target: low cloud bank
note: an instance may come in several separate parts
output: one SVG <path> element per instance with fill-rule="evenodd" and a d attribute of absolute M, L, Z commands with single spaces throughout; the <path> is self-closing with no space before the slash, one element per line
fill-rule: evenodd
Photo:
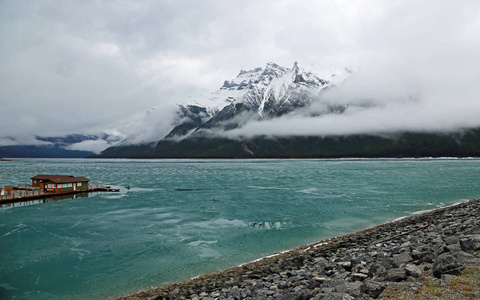
<path fill-rule="evenodd" d="M 0 146 L 13 146 L 24 145 L 43 146 L 47 146 L 52 144 L 50 143 L 45 141 L 37 140 L 35 136 L 27 135 L 28 134 L 24 135 L 15 136 L 15 138 L 7 136 L 8 137 L 0 137 Z"/>
<path fill-rule="evenodd" d="M 375 72 L 367 72 L 361 71 L 350 78 L 341 85 L 324 92 L 311 105 L 300 112 L 273 119 L 252 121 L 237 129 L 216 133 L 229 138 L 253 137 L 257 135 L 278 136 L 316 136 L 366 134 L 381 134 L 404 131 L 450 132 L 463 128 L 480 127 L 480 102 L 478 98 L 480 94 L 480 89 L 471 83 L 468 76 L 461 78 L 445 78 L 439 79 L 434 76 L 428 77 L 425 73 L 413 74 L 392 74 L 383 69 Z M 322 114 L 318 115 L 315 113 L 324 111 L 328 105 L 344 105 L 348 108 L 342 113 Z"/>
<path fill-rule="evenodd" d="M 149 143 L 158 141 L 164 137 L 173 129 L 174 125 L 178 118 L 177 111 L 179 110 L 177 105 L 167 103 L 159 108 L 152 108 L 145 114 L 139 114 L 134 117 L 132 121 L 125 125 L 121 124 L 122 120 L 120 120 L 120 125 L 123 133 L 128 137 L 119 144 L 124 145 L 128 145 Z"/>
<path fill-rule="evenodd" d="M 107 141 L 100 139 L 97 140 L 88 140 L 73 144 L 65 148 L 68 150 L 91 151 L 97 154 L 109 147 L 111 144 Z"/>

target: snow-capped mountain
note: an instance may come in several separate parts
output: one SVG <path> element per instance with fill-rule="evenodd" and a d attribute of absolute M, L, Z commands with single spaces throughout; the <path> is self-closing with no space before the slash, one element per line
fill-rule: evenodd
<path fill-rule="evenodd" d="M 341 114 L 348 108 L 363 108 L 373 104 L 368 101 L 358 100 L 338 102 L 331 98 L 331 94 L 325 93 L 327 89 L 333 89 L 344 81 L 353 72 L 348 69 L 337 71 L 320 73 L 295 63 L 292 68 L 286 68 L 270 62 L 265 68 L 258 68 L 248 71 L 242 70 L 235 79 L 225 81 L 219 90 L 205 97 L 197 97 L 182 104 L 168 112 L 171 118 L 163 115 L 162 120 L 168 120 L 171 129 L 168 134 L 158 132 L 157 140 L 146 143 L 123 142 L 104 150 L 98 157 L 163 158 L 328 158 L 351 157 L 431 157 L 453 156 L 466 157 L 479 155 L 480 128 L 475 128 L 460 132 L 447 134 L 415 132 L 398 132 L 392 135 L 364 134 L 336 135 L 331 136 L 311 135 L 288 135 L 283 132 L 291 120 L 317 120 L 330 114 Z M 239 134 L 258 127 L 267 124 L 280 134 L 259 134 L 255 135 L 255 131 L 246 135 Z M 155 119 L 157 115 L 149 114 Z"/>
<path fill-rule="evenodd" d="M 274 63 L 268 63 L 265 68 L 256 68 L 252 70 L 241 70 L 236 78 L 224 81 L 220 89 L 208 95 L 192 98 L 179 105 L 171 126 L 170 132 L 163 137 L 158 137 L 158 140 L 147 143 L 132 143 L 133 138 L 129 138 L 113 147 L 108 148 L 104 153 L 112 153 L 116 156 L 122 156 L 122 153 L 128 151 L 128 155 L 139 151 L 138 147 L 143 147 L 145 151 L 157 147 L 161 141 L 177 142 L 190 138 L 209 136 L 211 131 L 225 131 L 241 127 L 249 122 L 275 118 L 298 111 L 303 108 L 307 107 L 315 101 L 319 101 L 321 93 L 328 88 L 341 84 L 352 72 L 348 68 L 320 73 L 312 70 L 311 67 L 303 66 L 295 62 L 292 68 L 286 68 Z M 321 113 L 342 112 L 346 107 L 333 105 L 326 103 Z M 318 115 L 317 111 L 308 113 Z"/>
<path fill-rule="evenodd" d="M 280 111 L 285 110 L 297 103 L 308 100 L 317 95 L 322 90 L 328 87 L 340 84 L 344 80 L 351 74 L 351 70 L 347 68 L 339 71 L 335 70 L 330 74 L 321 76 L 295 62 L 292 68 L 286 68 L 273 63 L 268 63 L 264 69 L 258 68 L 249 71 L 241 70 L 237 77 L 231 80 L 226 80 L 221 88 L 217 91 L 205 97 L 199 97 L 188 103 L 182 104 L 183 107 L 191 105 L 205 108 L 208 113 L 212 116 L 216 114 L 226 107 L 240 103 L 246 106 L 248 109 L 256 111 L 261 117 L 270 115 L 271 117 Z"/>
<path fill-rule="evenodd" d="M 165 137 L 170 138 L 185 138 L 197 130 L 221 127 L 222 130 L 236 128 L 244 124 L 250 119 L 257 119 L 274 118 L 291 112 L 306 106 L 319 97 L 320 93 L 327 88 L 340 84 L 351 74 L 351 70 L 347 69 L 332 72 L 322 76 L 295 62 L 292 68 L 286 68 L 274 63 L 268 63 L 265 68 L 256 68 L 249 71 L 241 70 L 236 78 L 224 81 L 223 86 L 217 91 L 207 96 L 195 98 L 188 102 L 180 104 L 173 130 Z M 329 112 L 343 110 L 340 107 L 332 106 L 327 109 Z"/>

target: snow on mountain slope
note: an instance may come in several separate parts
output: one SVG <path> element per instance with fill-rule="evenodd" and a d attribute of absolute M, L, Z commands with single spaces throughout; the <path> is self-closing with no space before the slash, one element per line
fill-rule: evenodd
<path fill-rule="evenodd" d="M 180 105 L 183 106 L 193 105 L 206 108 L 209 115 L 213 115 L 221 111 L 226 106 L 245 95 L 245 94 L 249 92 L 249 87 L 259 76 L 263 72 L 262 68 L 258 68 L 249 71 L 241 70 L 237 77 L 229 81 L 227 79 L 220 89 L 207 95 L 196 97 Z"/>
<path fill-rule="evenodd" d="M 241 103 L 252 110 L 256 110 L 260 116 L 264 117 L 264 111 L 267 106 L 271 110 L 266 114 L 271 114 L 283 107 L 291 105 L 296 101 L 298 104 L 298 99 L 291 99 L 293 95 L 297 98 L 307 95 L 314 96 L 321 90 L 330 86 L 340 84 L 344 79 L 348 77 L 351 71 L 347 69 L 338 71 L 334 70 L 328 75 L 324 75 L 320 76 L 305 66 L 301 66 L 296 61 L 291 69 L 280 66 L 274 63 L 268 63 L 264 69 L 258 68 L 248 71 L 242 70 L 235 79 L 229 81 L 225 81 L 222 87 L 217 91 L 207 96 L 199 97 L 195 98 L 191 101 L 181 106 L 192 105 L 206 108 L 207 112 L 212 116 L 219 112 L 227 106 L 232 104 Z"/>
<path fill-rule="evenodd" d="M 157 110 L 153 109 L 138 123 L 136 132 L 131 132 L 127 138 L 117 145 L 153 144 L 164 138 L 176 140 L 181 140 L 190 136 L 200 129 L 212 129 L 227 130 L 241 126 L 253 119 L 274 118 L 308 105 L 318 97 L 319 92 L 328 87 L 339 84 L 351 73 L 348 69 L 337 71 L 323 71 L 321 75 L 310 66 L 304 66 L 295 62 L 292 68 L 286 68 L 274 63 L 267 63 L 265 68 L 256 68 L 252 70 L 241 70 L 237 77 L 231 80 L 225 80 L 220 89 L 208 95 L 193 97 L 178 105 L 167 109 Z M 336 109 L 326 109 L 327 113 Z"/>

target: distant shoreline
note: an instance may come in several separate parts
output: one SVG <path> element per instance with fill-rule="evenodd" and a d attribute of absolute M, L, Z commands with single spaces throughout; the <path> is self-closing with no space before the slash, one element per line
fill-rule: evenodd
<path fill-rule="evenodd" d="M 156 158 L 148 157 L 149 158 L 141 157 L 87 157 L 84 159 L 109 159 L 113 160 L 118 159 L 133 160 L 137 159 L 138 160 L 353 160 L 351 161 L 360 160 L 436 160 L 473 159 L 480 159 L 480 156 L 466 156 L 462 157 L 458 156 L 450 156 L 452 157 L 445 156 L 437 157 L 427 156 L 422 157 L 263 157 L 241 158 L 237 158 L 233 157 L 229 158 L 221 157 L 160 157 Z"/>
<path fill-rule="evenodd" d="M 380 157 L 351 157 L 347 156 L 343 157 L 302 157 L 253 157 L 249 158 L 221 157 L 11 157 L 14 159 L 52 159 L 50 160 L 59 159 L 64 160 L 73 159 L 102 160 L 173 160 L 177 160 L 181 161 L 188 160 L 241 160 L 350 160 L 354 161 L 359 160 L 453 160 L 457 159 L 462 160 L 462 159 L 467 160 L 469 159 L 474 160 L 480 159 L 480 156 L 432 156 L 410 157 L 390 157 L 386 156 Z M 0 158 L 0 161 L 12 161 L 14 160 Z"/>

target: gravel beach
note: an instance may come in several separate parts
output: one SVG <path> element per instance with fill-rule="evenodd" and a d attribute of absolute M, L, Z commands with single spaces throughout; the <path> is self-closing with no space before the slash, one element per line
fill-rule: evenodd
<path fill-rule="evenodd" d="M 118 299 L 301 299 L 436 299 L 465 299 L 480 298 L 480 199 L 470 201 L 408 217 L 351 234 L 300 247 L 284 253 L 220 272 L 208 274 L 189 280 L 124 296 Z"/>

